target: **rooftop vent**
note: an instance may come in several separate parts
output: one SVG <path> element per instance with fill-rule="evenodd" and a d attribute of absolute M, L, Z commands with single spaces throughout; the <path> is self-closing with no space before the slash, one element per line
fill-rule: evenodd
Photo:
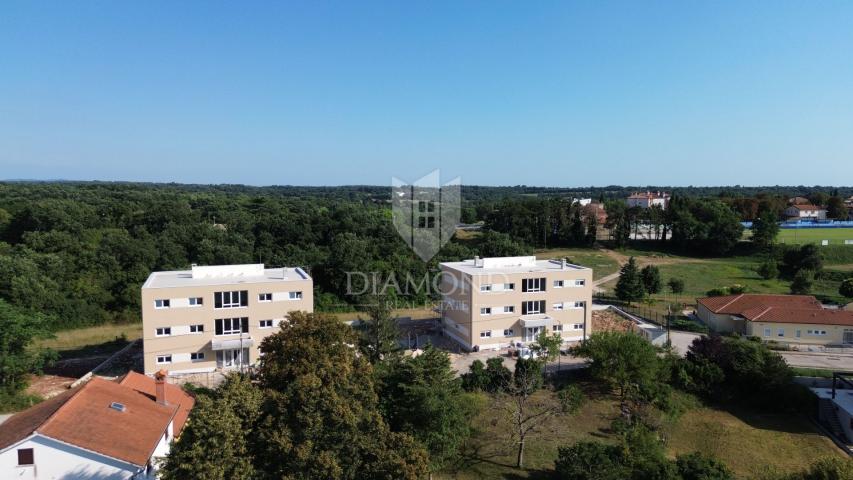
<path fill-rule="evenodd" d="M 124 412 L 126 411 L 126 407 L 124 404 L 117 402 L 113 402 L 110 404 L 110 408 L 120 412 Z"/>

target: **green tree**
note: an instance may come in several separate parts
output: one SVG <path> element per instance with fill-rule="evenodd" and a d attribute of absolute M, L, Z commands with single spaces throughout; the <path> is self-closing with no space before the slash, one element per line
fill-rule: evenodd
<path fill-rule="evenodd" d="M 841 283 L 839 287 L 839 294 L 845 297 L 849 298 L 853 298 L 853 276 L 848 278 L 844 279 Z"/>
<path fill-rule="evenodd" d="M 586 359 L 589 364 L 589 370 L 592 376 L 604 382 L 617 391 L 621 401 L 623 410 L 626 416 L 630 416 L 629 402 L 644 400 L 645 393 L 656 390 L 655 386 L 659 381 L 662 365 L 654 346 L 641 337 L 632 333 L 614 332 L 598 332 L 592 334 L 589 339 L 573 349 L 573 354 Z"/>
<path fill-rule="evenodd" d="M 757 218 L 753 221 L 752 230 L 752 241 L 755 246 L 762 250 L 766 250 L 772 247 L 779 232 L 778 215 L 767 207 L 760 209 Z"/>
<path fill-rule="evenodd" d="M 24 311 L 15 307 L 0 299 L 0 360 L 0 395 L 13 396 L 26 387 L 29 375 L 33 373 L 39 373 L 44 366 L 55 358 L 55 354 L 50 351 L 37 351 L 32 345 L 36 339 L 49 336 L 46 319 L 44 315 Z"/>
<path fill-rule="evenodd" d="M 456 454 L 460 446 L 470 434 L 470 418 L 474 413 L 469 406 L 473 404 L 461 388 L 461 381 L 455 377 L 448 354 L 428 345 L 418 357 L 398 357 L 390 362 L 385 372 L 381 374 L 379 385 L 380 404 L 390 427 L 394 431 L 407 433 L 421 443 L 429 451 L 431 469 L 435 471 L 446 465 Z"/>
<path fill-rule="evenodd" d="M 560 480 L 624 480 L 630 478 L 630 468 L 626 464 L 625 451 L 618 445 L 611 445 L 595 441 L 580 442 L 570 446 L 559 447 L 557 460 L 555 462 L 556 477 Z"/>
<path fill-rule="evenodd" d="M 676 466 L 678 474 L 682 480 L 734 480 L 734 475 L 723 463 L 716 459 L 698 452 L 679 455 L 676 458 Z"/>
<path fill-rule="evenodd" d="M 200 478 L 216 480 L 247 479 L 256 478 L 253 453 L 249 439 L 253 438 L 264 394 L 238 373 L 229 377 L 224 384 L 211 395 L 198 395 L 189 420 L 179 438 L 172 446 L 162 465 L 161 476 L 164 480 L 181 480 L 189 478 Z"/>
<path fill-rule="evenodd" d="M 675 295 L 676 299 L 676 304 L 678 301 L 678 295 L 684 292 L 685 287 L 685 283 L 682 279 L 673 277 L 668 280 L 667 285 L 669 288 L 671 293 Z"/>
<path fill-rule="evenodd" d="M 790 287 L 791 294 L 797 294 L 802 295 L 810 293 L 813 286 L 813 272 L 806 270 L 799 270 L 793 277 Z"/>
<path fill-rule="evenodd" d="M 380 413 L 371 363 L 353 347 L 358 342 L 354 331 L 330 315 L 292 312 L 280 331 L 266 337 L 260 345 L 261 357 L 259 369 L 260 385 L 267 390 L 267 399 L 258 430 L 258 469 L 275 478 L 310 479 L 364 479 L 383 478 L 416 479 L 422 477 L 428 469 L 428 454 L 410 435 L 391 431 Z"/>
<path fill-rule="evenodd" d="M 640 300 L 644 297 L 645 292 L 641 276 L 634 257 L 630 257 L 629 261 L 621 268 L 619 278 L 615 290 L 617 298 L 621 300 L 629 303 Z"/>
<path fill-rule="evenodd" d="M 756 271 L 762 278 L 767 280 L 775 278 L 779 275 L 779 271 L 776 260 L 771 257 L 768 257 L 762 261 L 756 269 Z"/>
<path fill-rule="evenodd" d="M 798 247 L 792 247 L 783 252 L 782 266 L 781 271 L 788 278 L 793 278 L 800 270 L 808 270 L 815 273 L 819 272 L 823 269 L 822 259 L 818 247 L 814 244 L 805 244 Z"/>
<path fill-rule="evenodd" d="M 556 402 L 550 396 L 536 394 L 543 384 L 542 373 L 542 365 L 538 359 L 519 359 L 511 381 L 504 386 L 502 395 L 504 406 L 512 426 L 511 440 L 517 444 L 516 468 L 523 468 L 524 462 L 525 447 L 530 438 L 538 433 L 553 417 L 575 414 L 580 407 L 584 399 L 582 392 L 576 386 L 571 385 L 558 391 Z"/>
<path fill-rule="evenodd" d="M 364 308 L 367 318 L 362 320 L 359 316 L 360 324 L 358 329 L 360 334 L 359 343 L 361 350 L 374 365 L 387 356 L 399 351 L 399 341 L 400 332 L 393 314 L 393 306 L 388 296 L 369 296 L 364 299 Z"/>
<path fill-rule="evenodd" d="M 544 329 L 536 338 L 536 342 L 530 345 L 531 350 L 538 352 L 543 361 L 543 365 L 547 370 L 547 364 L 560 357 L 560 351 L 563 344 L 563 338 L 559 332 L 554 333 L 549 335 Z"/>
<path fill-rule="evenodd" d="M 659 293 L 662 289 L 662 281 L 660 271 L 658 267 L 653 265 L 647 265 L 641 269 L 641 279 L 645 292 L 650 295 Z"/>
<path fill-rule="evenodd" d="M 837 196 L 833 196 L 828 199 L 827 204 L 827 217 L 831 219 L 840 220 L 846 220 L 848 217 L 848 211 L 843 199 Z"/>

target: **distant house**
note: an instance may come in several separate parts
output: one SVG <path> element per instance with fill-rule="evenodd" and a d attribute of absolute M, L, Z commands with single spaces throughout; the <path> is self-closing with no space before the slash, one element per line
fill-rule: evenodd
<path fill-rule="evenodd" d="M 591 198 L 573 198 L 572 201 L 573 204 L 576 203 L 580 205 L 580 206 L 584 206 L 588 205 L 593 202 Z"/>
<path fill-rule="evenodd" d="M 817 220 L 825 220 L 827 211 L 825 208 L 809 204 L 807 205 L 790 205 L 784 212 L 785 216 L 790 220 L 810 219 Z"/>
<path fill-rule="evenodd" d="M 853 312 L 840 309 L 825 309 L 814 296 L 797 295 L 740 294 L 697 299 L 697 316 L 714 331 L 724 333 L 733 332 L 791 344 L 832 345 L 853 344 Z"/>
<path fill-rule="evenodd" d="M 647 192 L 635 192 L 627 198 L 627 203 L 628 207 L 650 208 L 654 206 L 658 206 L 662 209 L 666 208 L 669 202 L 671 196 L 668 193 L 659 191 L 655 192 L 645 191 Z"/>
<path fill-rule="evenodd" d="M 582 207 L 581 212 L 581 217 L 585 220 L 591 216 L 594 216 L 596 219 L 596 224 L 600 226 L 605 224 L 607 220 L 607 215 L 605 207 L 603 204 L 596 202 L 592 202 Z"/>
<path fill-rule="evenodd" d="M 156 380 L 131 371 L 121 381 L 110 381 L 94 378 L 84 385 L 49 399 L 11 417 L 0 427 L 0 479 L 147 479 L 156 477 L 156 459 L 167 455 L 171 441 L 180 433 L 194 404 L 194 398 L 179 387 L 166 383 L 166 372 L 159 372 Z"/>

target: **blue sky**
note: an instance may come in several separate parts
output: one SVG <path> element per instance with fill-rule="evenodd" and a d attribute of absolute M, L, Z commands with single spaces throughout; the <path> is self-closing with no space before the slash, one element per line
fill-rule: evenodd
<path fill-rule="evenodd" d="M 853 2 L 609 2 L 589 1 L 313 2 L 6 2 L 0 3 L 0 178 L 81 179 L 308 185 L 389 184 L 391 176 L 412 180 L 438 167 L 446 179 L 461 176 L 463 184 L 575 186 L 621 184 L 696 185 L 853 184 Z"/>

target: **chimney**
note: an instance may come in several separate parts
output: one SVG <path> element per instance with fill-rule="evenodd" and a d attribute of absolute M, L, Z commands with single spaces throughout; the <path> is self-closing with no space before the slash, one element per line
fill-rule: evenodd
<path fill-rule="evenodd" d="M 481 266 L 480 265 L 480 258 L 479 256 L 475 256 L 474 259 L 474 263 L 475 267 Z"/>
<path fill-rule="evenodd" d="M 157 403 L 163 405 L 167 405 L 166 396 L 166 380 L 168 373 L 165 369 L 162 369 L 155 374 L 155 398 Z"/>
<path fill-rule="evenodd" d="M 561 269 L 565 270 L 567 267 L 567 259 L 564 257 L 563 256 L 561 263 Z"/>

